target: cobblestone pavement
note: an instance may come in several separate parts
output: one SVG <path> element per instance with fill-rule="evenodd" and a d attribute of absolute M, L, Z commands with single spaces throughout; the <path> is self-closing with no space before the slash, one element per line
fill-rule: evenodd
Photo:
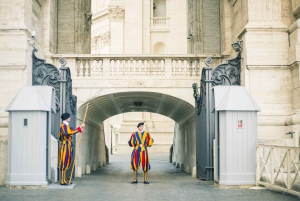
<path fill-rule="evenodd" d="M 300 200 L 300 198 L 267 190 L 232 189 L 228 190 L 221 189 L 214 187 L 212 182 L 206 182 L 191 177 L 191 175 L 183 173 L 173 165 L 168 162 L 168 154 L 151 154 L 151 164 L 152 168 L 149 173 L 149 178 L 150 184 L 146 185 L 142 183 L 143 177 L 141 173 L 139 175 L 140 184 L 129 184 L 132 180 L 132 172 L 129 168 L 130 155 L 114 155 L 110 157 L 110 163 L 104 167 L 89 175 L 84 175 L 80 178 L 77 178 L 73 181 L 78 185 L 73 189 L 66 189 L 62 190 L 54 189 L 9 189 L 4 187 L 0 187 L 0 201 L 39 200 L 78 200 L 82 201 L 97 200 L 151 200 L 157 200 L 161 201 L 166 200 L 175 200 L 191 201 L 195 200 L 204 201 L 255 201 L 292 201 Z"/>

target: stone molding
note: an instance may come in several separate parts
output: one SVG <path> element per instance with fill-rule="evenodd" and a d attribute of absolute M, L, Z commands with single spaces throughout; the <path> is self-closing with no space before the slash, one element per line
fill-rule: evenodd
<path fill-rule="evenodd" d="M 108 10 L 109 14 L 109 19 L 112 21 L 123 21 L 123 19 L 124 21 L 125 11 L 124 7 L 118 6 L 110 6 Z"/>
<path fill-rule="evenodd" d="M 108 31 L 106 32 L 94 37 L 93 40 L 94 38 L 94 44 L 97 44 L 97 41 L 100 40 L 102 42 L 103 46 L 106 46 L 110 44 L 110 31 Z"/>

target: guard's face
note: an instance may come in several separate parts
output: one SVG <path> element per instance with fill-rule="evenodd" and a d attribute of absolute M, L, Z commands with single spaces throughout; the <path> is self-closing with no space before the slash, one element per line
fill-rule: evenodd
<path fill-rule="evenodd" d="M 142 131 L 144 126 L 145 125 L 142 125 L 138 127 L 139 131 Z"/>
<path fill-rule="evenodd" d="M 69 117 L 69 118 L 65 120 L 68 122 L 70 122 L 71 118 Z"/>

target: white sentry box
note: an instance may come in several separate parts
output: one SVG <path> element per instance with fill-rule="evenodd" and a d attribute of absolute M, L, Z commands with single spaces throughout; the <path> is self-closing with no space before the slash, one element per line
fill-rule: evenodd
<path fill-rule="evenodd" d="M 51 142 L 51 113 L 55 111 L 55 103 L 54 88 L 47 86 L 29 86 L 25 87 L 22 87 L 6 109 L 9 113 L 9 127 L 8 150 L 8 166 L 6 180 L 6 185 L 39 185 L 43 186 L 47 184 L 51 176 L 51 170 L 50 166 L 51 162 L 51 156 L 50 158 L 51 148 L 50 144 Z"/>
<path fill-rule="evenodd" d="M 211 111 L 215 113 L 215 151 L 214 149 L 215 157 L 215 180 L 220 185 L 254 185 L 256 177 L 256 159 L 255 161 L 256 151 L 255 147 L 257 142 L 257 113 L 260 109 L 251 96 L 243 86 L 217 86 L 213 88 L 214 111 Z"/>

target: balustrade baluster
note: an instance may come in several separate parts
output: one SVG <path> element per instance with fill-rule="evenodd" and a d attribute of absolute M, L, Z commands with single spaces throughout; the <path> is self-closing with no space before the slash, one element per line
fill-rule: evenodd
<path fill-rule="evenodd" d="M 145 59 L 144 62 L 144 75 L 147 76 L 148 76 L 149 70 L 149 60 Z"/>
<path fill-rule="evenodd" d="M 172 71 L 171 75 L 174 76 L 176 76 L 175 72 L 175 68 L 176 62 L 173 58 L 171 62 L 172 68 L 171 66 Z"/>
<path fill-rule="evenodd" d="M 120 66 L 121 60 L 117 59 L 115 64 L 116 68 L 116 76 L 118 76 L 118 78 L 121 74 Z"/>
<path fill-rule="evenodd" d="M 97 59 L 97 61 L 96 59 L 94 63 L 95 65 L 96 76 L 102 76 L 102 68 L 101 70 L 102 64 L 101 65 L 102 61 L 102 60 Z"/>
<path fill-rule="evenodd" d="M 130 61 L 130 76 L 134 76 L 134 61 L 132 58 Z"/>
<path fill-rule="evenodd" d="M 189 75 L 192 76 L 193 72 L 193 68 L 192 70 L 193 64 L 193 60 L 189 59 L 191 60 L 188 60 L 188 69 L 189 67 L 188 71 L 189 69 Z"/>
<path fill-rule="evenodd" d="M 161 60 L 161 70 L 162 74 L 161 72 L 162 76 L 165 76 L 166 73 L 165 60 Z"/>
<path fill-rule="evenodd" d="M 118 60 L 120 61 L 119 66 L 119 74 L 121 78 L 124 74 L 123 65 L 124 67 L 123 60 L 123 59 Z"/>
<path fill-rule="evenodd" d="M 130 60 L 126 60 L 125 68 L 126 68 L 125 72 L 125 76 L 130 76 Z"/>
<path fill-rule="evenodd" d="M 148 66 L 148 71 L 149 71 L 148 75 L 151 76 L 153 75 L 153 60 L 151 59 L 149 60 L 147 61 L 149 61 Z"/>
<path fill-rule="evenodd" d="M 81 61 L 82 60 L 78 59 L 76 61 L 76 68 L 77 76 L 79 77 L 81 72 L 81 68 L 80 70 L 81 65 Z"/>
<path fill-rule="evenodd" d="M 109 72 L 110 76 L 113 76 L 114 75 L 113 71 L 114 67 L 114 59 L 111 59 L 109 62 L 109 67 L 110 65 Z"/>
<path fill-rule="evenodd" d="M 158 75 L 158 61 L 156 58 L 154 65 L 154 76 L 157 77 Z"/>
<path fill-rule="evenodd" d="M 199 61 L 197 60 L 195 60 L 195 76 L 198 76 L 199 72 L 199 67 L 198 69 L 199 63 Z"/>
<path fill-rule="evenodd" d="M 140 59 L 138 61 L 137 59 L 138 66 L 137 64 L 136 68 L 139 76 L 143 75 L 141 73 L 142 60 Z"/>
<path fill-rule="evenodd" d="M 142 60 L 141 58 L 141 63 L 140 74 L 144 76 L 146 75 L 145 72 L 145 60 Z"/>
<path fill-rule="evenodd" d="M 176 76 L 180 76 L 180 60 L 176 60 Z"/>
<path fill-rule="evenodd" d="M 91 64 L 91 76 L 96 76 L 96 72 L 95 59 L 92 59 L 90 60 Z"/>
<path fill-rule="evenodd" d="M 83 65 L 81 66 L 83 66 L 82 71 L 83 78 L 84 76 L 85 78 L 86 70 L 86 59 L 83 59 L 82 62 Z"/>
<path fill-rule="evenodd" d="M 90 78 L 91 74 L 91 60 L 89 59 L 87 60 L 88 68 L 88 75 Z"/>
<path fill-rule="evenodd" d="M 117 61 L 118 60 L 114 59 L 112 65 L 112 74 L 115 78 L 117 75 Z"/>
<path fill-rule="evenodd" d="M 188 60 L 184 59 L 183 62 L 183 67 L 182 65 L 183 71 L 182 69 L 183 74 L 181 75 L 186 76 L 188 75 L 188 68 L 189 64 L 188 66 Z"/>

